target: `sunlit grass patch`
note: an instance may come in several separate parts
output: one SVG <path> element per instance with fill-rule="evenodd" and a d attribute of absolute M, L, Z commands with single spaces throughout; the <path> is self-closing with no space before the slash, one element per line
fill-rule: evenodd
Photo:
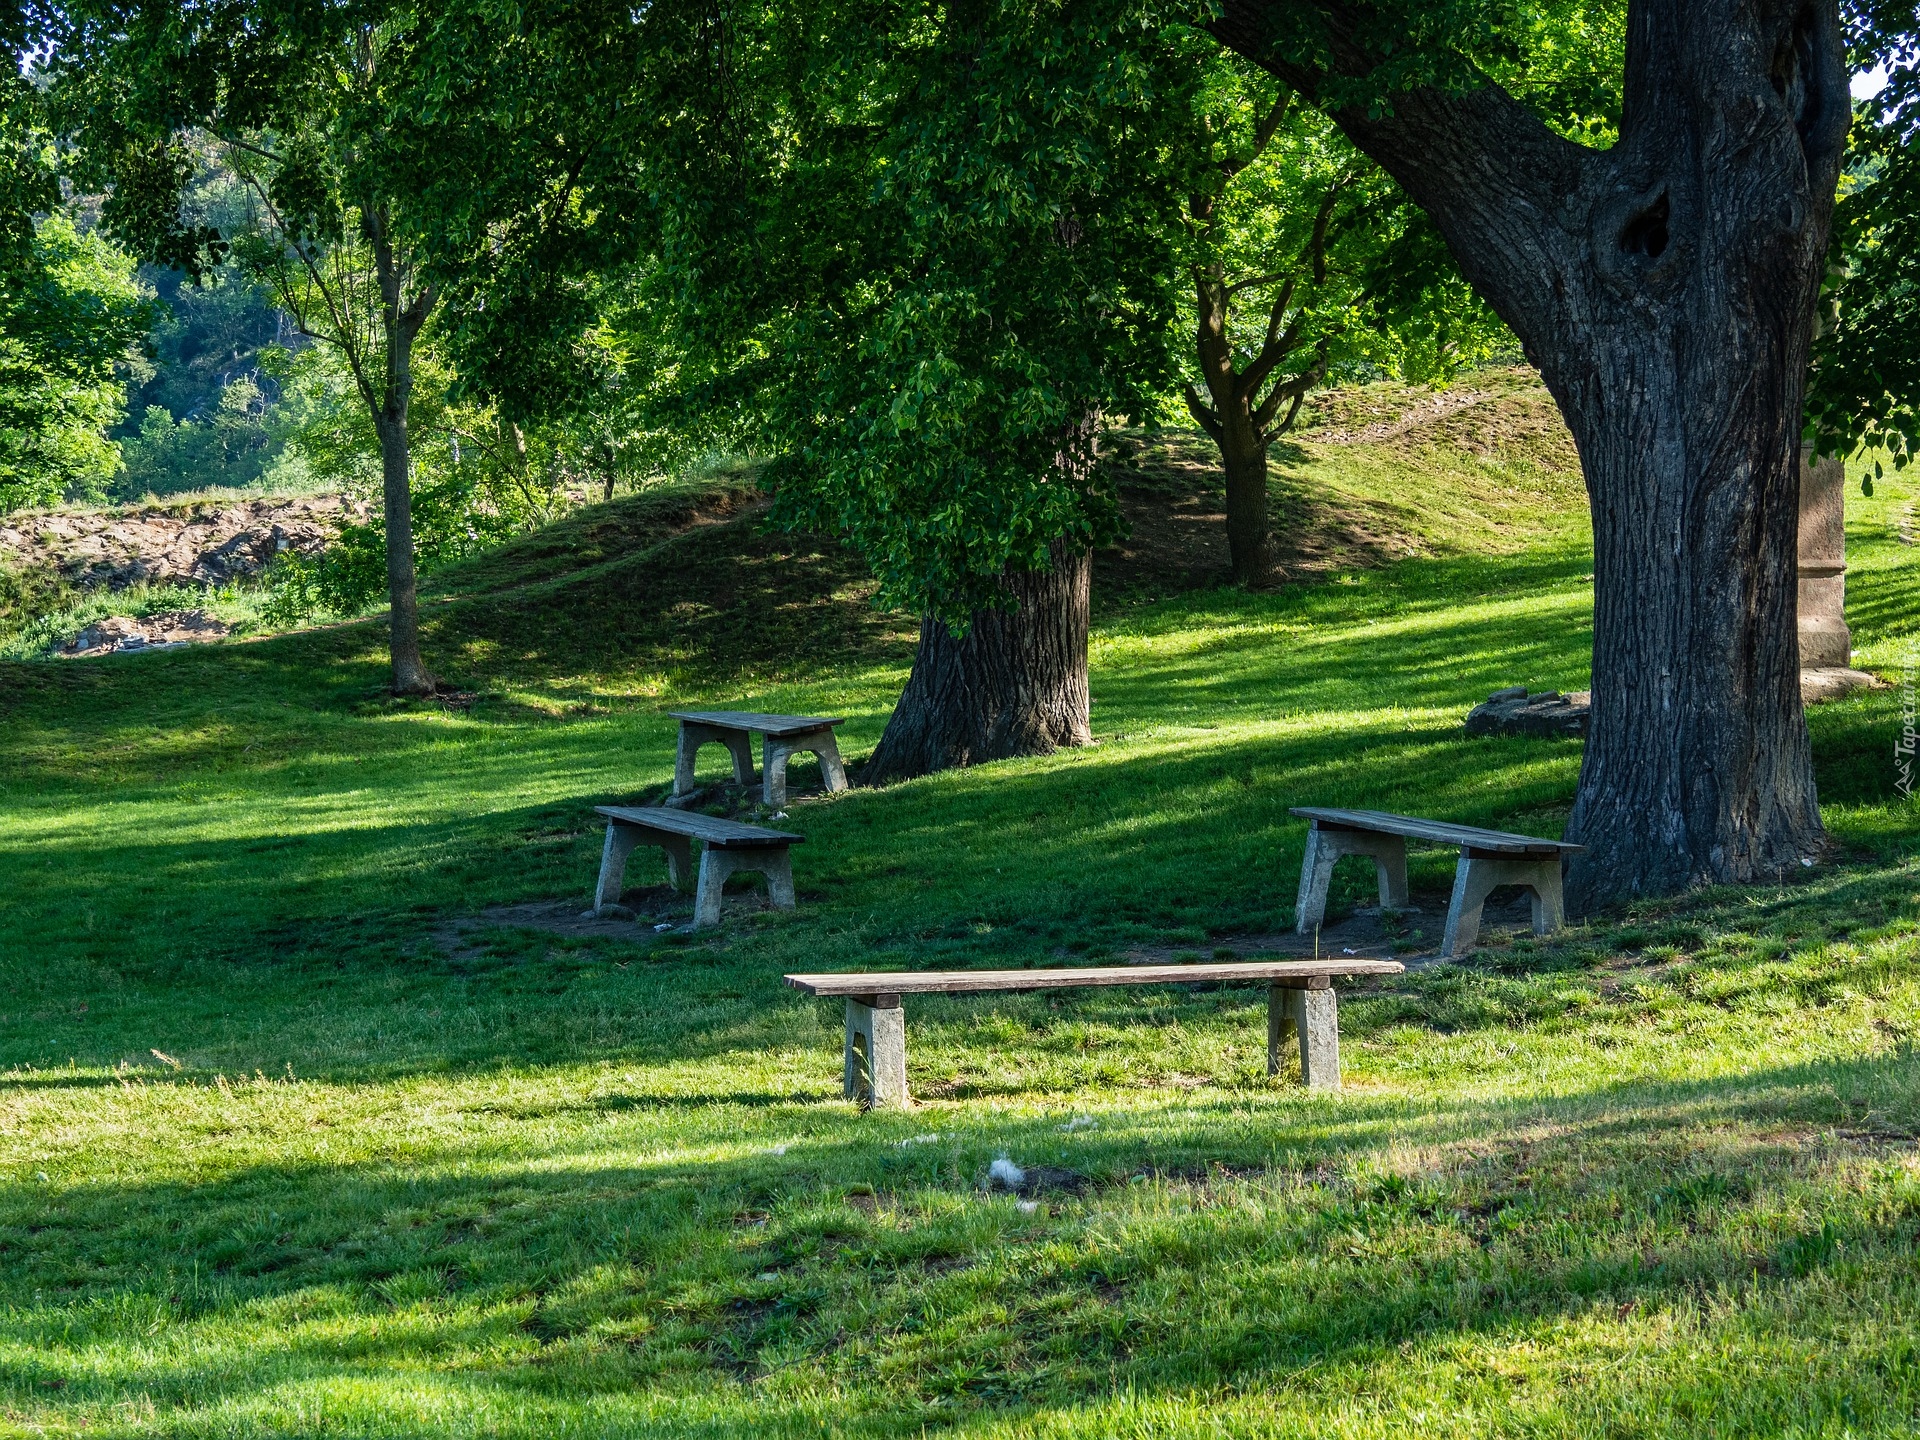
<path fill-rule="evenodd" d="M 644 543 L 570 571 L 564 549 L 507 556 L 444 596 L 439 656 L 477 695 L 467 711 L 382 698 L 377 633 L 351 627 L 209 650 L 0 669 L 0 1429 L 117 1435 L 1183 1435 L 1907 1435 L 1920 1408 L 1913 1353 L 1920 1237 L 1920 880 L 1911 807 L 1891 788 L 1898 692 L 1874 691 L 1814 711 L 1815 763 L 1840 857 L 1784 884 L 1668 898 L 1341 992 L 1344 1093 L 1317 1095 L 1266 1074 L 1264 994 L 1256 987 L 1129 989 L 909 1001 L 911 1113 L 860 1115 L 840 1097 L 841 1010 L 783 987 L 787 970 L 1120 962 L 1142 947 L 1201 958 L 1289 926 L 1303 833 L 1290 804 L 1361 804 L 1553 832 L 1577 783 L 1577 741 L 1465 739 L 1464 710 L 1501 685 L 1580 689 L 1590 631 L 1590 560 L 1577 514 L 1473 548 L 1497 475 L 1433 500 L 1434 527 L 1415 559 L 1264 593 L 1199 588 L 1103 618 L 1093 642 L 1094 747 L 793 804 L 800 911 L 736 916 L 718 932 L 577 936 L 521 924 L 497 906 L 585 902 L 599 852 L 591 805 L 658 794 L 671 769 L 672 707 L 691 702 L 842 714 L 851 759 L 876 743 L 908 660 L 895 617 L 870 617 L 836 558 L 721 521 L 683 555 L 754 558 L 753 584 L 705 613 L 700 663 L 644 609 L 666 572 Z M 1897 657 L 1915 600 L 1883 495 L 1856 510 L 1856 643 L 1865 657 Z M 751 647 L 726 651 L 749 603 L 794 601 Z M 1047 1177 L 1028 1194 L 987 1188 L 1001 1155 Z M 1416 856 L 1415 890 L 1443 896 L 1453 855 Z M 1359 866 L 1340 872 L 1335 911 L 1369 900 Z"/>

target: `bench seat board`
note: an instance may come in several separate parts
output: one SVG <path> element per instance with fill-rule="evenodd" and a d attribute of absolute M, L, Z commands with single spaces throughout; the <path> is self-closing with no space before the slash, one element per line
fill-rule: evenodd
<path fill-rule="evenodd" d="M 786 975 L 787 984 L 819 996 L 844 996 L 846 1010 L 843 1080 L 844 1095 L 868 1108 L 908 1107 L 911 1103 L 907 1082 L 904 995 L 1029 990 L 1084 986 L 1222 981 L 1267 982 L 1269 1074 L 1280 1074 L 1287 1037 L 1297 1037 L 1303 1085 L 1336 1092 L 1341 1085 L 1337 1023 L 1338 1000 L 1330 979 L 1357 975 L 1401 973 L 1404 967 L 1398 962 L 1342 958 L 1335 960 L 958 972 L 889 972 Z"/>
<path fill-rule="evenodd" d="M 662 807 L 632 807 L 596 806 L 596 812 L 616 822 L 701 840 L 717 848 L 751 848 L 788 845 L 805 841 L 803 836 L 705 815 Z"/>
<path fill-rule="evenodd" d="M 1384 812 L 1294 806 L 1289 813 L 1330 826 L 1395 835 L 1474 850 L 1517 855 L 1556 855 L 1582 850 L 1579 844 L 1398 815 Z"/>
<path fill-rule="evenodd" d="M 787 716 L 752 712 L 669 712 L 672 718 L 715 728 L 759 733 L 778 737 L 833 728 L 845 723 L 844 718 Z"/>
<path fill-rule="evenodd" d="M 837 974 L 788 974 L 785 983 L 811 994 L 826 996 L 857 996 L 1018 991 L 1075 987 L 1212 982 L 1276 983 L 1301 982 L 1303 987 L 1349 976 L 1399 974 L 1405 969 L 1400 962 L 1348 958 L 1323 960 L 1154 965 L 1092 968 L 941 972 L 888 972 Z"/>

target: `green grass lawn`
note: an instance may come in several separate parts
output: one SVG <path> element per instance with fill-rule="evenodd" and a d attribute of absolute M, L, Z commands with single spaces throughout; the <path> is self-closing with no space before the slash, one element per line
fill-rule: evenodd
<path fill-rule="evenodd" d="M 840 1013 L 779 984 L 785 970 L 1055 964 L 1154 947 L 1195 954 L 1288 925 L 1304 831 L 1289 804 L 1361 804 L 1555 833 L 1578 774 L 1577 742 L 1464 739 L 1463 711 L 1499 685 L 1583 686 L 1592 602 L 1577 480 L 1454 428 L 1344 447 L 1308 437 L 1275 477 L 1280 511 L 1334 532 L 1306 583 L 1260 594 L 1204 587 L 1101 608 L 1093 650 L 1094 748 L 794 804 L 799 912 L 738 913 L 718 932 L 575 937 L 487 922 L 488 906 L 587 896 L 599 852 L 591 805 L 657 793 L 670 774 L 674 705 L 844 713 L 851 759 L 875 744 L 910 657 L 910 625 L 871 610 L 860 571 L 830 545 L 763 534 L 735 502 L 631 501 L 440 578 L 427 610 L 436 664 L 478 696 L 468 711 L 385 701 L 377 632 L 363 626 L 98 662 L 0 667 L 0 1433 L 117 1435 L 1392 1436 L 1910 1435 L 1920 1420 L 1920 853 L 1911 805 L 1893 789 L 1898 689 L 1824 705 L 1810 717 L 1834 856 L 1789 887 L 1704 892 L 1343 992 L 1345 1093 L 1319 1096 L 1265 1075 L 1264 996 L 1254 989 L 1093 991 L 908 1001 L 913 1113 L 861 1115 L 839 1098 Z M 1852 503 L 1850 610 L 1861 660 L 1898 677 L 1920 599 L 1890 484 Z M 1063 1176 L 1025 1201 L 982 1188 L 1000 1154 Z M 1444 887 L 1450 855 L 1417 860 L 1415 890 Z M 1337 877 L 1336 904 L 1364 899 L 1358 863 Z M 629 883 L 658 880 L 643 850 Z"/>

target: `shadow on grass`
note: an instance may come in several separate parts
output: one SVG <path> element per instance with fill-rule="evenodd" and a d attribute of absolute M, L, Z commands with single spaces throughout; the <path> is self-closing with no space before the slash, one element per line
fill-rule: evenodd
<path fill-rule="evenodd" d="M 558 1140 L 452 1132 L 393 1161 L 244 1168 L 197 1183 L 0 1184 L 0 1239 L 8 1253 L 0 1381 L 20 1409 L 148 1402 L 160 1427 L 255 1396 L 295 1396 L 327 1380 L 408 1374 L 405 1392 L 339 1395 L 335 1421 L 401 1414 L 412 1433 L 456 1433 L 446 1403 L 465 1386 L 583 1404 L 649 1389 L 663 1407 L 651 1433 L 765 1433 L 766 1397 L 742 1383 L 777 1373 L 858 1396 L 864 1413 L 907 1417 L 944 1398 L 981 1419 L 1015 1406 L 1029 1418 L 1122 1391 L 1139 1397 L 1256 1388 L 1319 1366 L 1388 1371 L 1412 1351 L 1502 1348 L 1548 1328 L 1667 1313 L 1687 1335 L 1791 1333 L 1798 1313 L 1836 1290 L 1858 1292 L 1872 1314 L 1910 1302 L 1920 1214 L 1894 1200 L 1877 1139 L 1849 1140 L 1845 1127 L 1870 1112 L 1913 1122 L 1920 1069 L 1908 1053 L 1681 1082 L 1631 1082 L 1510 1100 L 1236 1095 L 1164 1111 L 1136 1106 L 1064 1141 L 1055 1118 L 944 1110 L 931 1117 L 853 1117 L 804 1105 L 753 1114 L 723 1100 L 705 1107 L 631 1091 L 608 1099 L 680 1110 L 674 1126 L 706 1156 L 606 1163 L 624 1137 L 601 1129 Z M 980 1190 L 992 1156 L 1060 1156 L 1091 1185 L 1025 1214 Z M 1897 1328 L 1865 1324 L 1848 1347 L 1855 1402 L 1906 1395 Z M 1737 1405 L 1747 1380 L 1688 1365 L 1691 1387 Z M 271 1407 L 227 1433 L 271 1433 L 280 1419 Z M 924 1327 L 938 1313 L 949 1342 L 928 1350 Z M 936 1143 L 901 1144 L 934 1123 Z"/>

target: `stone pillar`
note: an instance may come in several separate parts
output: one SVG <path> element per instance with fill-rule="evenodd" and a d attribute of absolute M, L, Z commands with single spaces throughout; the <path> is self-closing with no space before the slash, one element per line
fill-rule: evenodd
<path fill-rule="evenodd" d="M 1850 633 L 1844 617 L 1845 583 L 1844 464 L 1835 456 L 1810 464 L 1810 447 L 1801 451 L 1798 550 L 1798 633 L 1801 670 L 1848 668 L 1851 656 Z"/>

